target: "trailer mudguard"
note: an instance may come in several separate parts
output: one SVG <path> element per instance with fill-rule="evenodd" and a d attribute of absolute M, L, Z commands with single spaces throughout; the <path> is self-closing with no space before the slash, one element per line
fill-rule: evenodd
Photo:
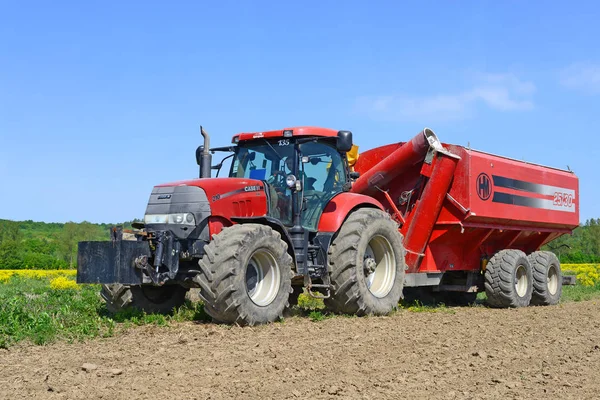
<path fill-rule="evenodd" d="M 380 202 L 369 196 L 348 192 L 342 192 L 334 197 L 327 205 L 324 210 L 319 221 L 318 230 L 320 232 L 337 232 L 349 214 L 356 209 L 364 207 L 375 208 L 382 210 L 384 209 Z"/>

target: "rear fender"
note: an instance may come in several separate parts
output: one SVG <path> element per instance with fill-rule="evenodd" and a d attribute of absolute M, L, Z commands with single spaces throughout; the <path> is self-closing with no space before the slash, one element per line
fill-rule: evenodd
<path fill-rule="evenodd" d="M 380 202 L 369 196 L 348 192 L 344 192 L 335 196 L 326 206 L 321 216 L 318 227 L 318 232 L 336 232 L 338 231 L 349 214 L 359 208 L 375 208 L 383 211 L 384 209 Z"/>

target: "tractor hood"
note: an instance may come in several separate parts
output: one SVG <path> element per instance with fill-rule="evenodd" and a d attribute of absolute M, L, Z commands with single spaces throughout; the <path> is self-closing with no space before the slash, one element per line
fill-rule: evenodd
<path fill-rule="evenodd" d="M 196 200 L 203 202 L 208 207 L 208 211 L 211 216 L 222 217 L 228 220 L 235 217 L 255 217 L 267 215 L 267 196 L 265 190 L 265 183 L 259 180 L 240 178 L 203 178 L 175 182 L 159 185 L 154 188 L 153 193 L 168 191 L 174 191 L 193 192 L 197 193 L 202 192 L 204 198 Z M 186 199 L 185 201 L 188 205 L 194 199 Z M 196 206 L 190 204 L 191 208 Z M 196 219 L 196 223 L 201 222 Z"/>
<path fill-rule="evenodd" d="M 212 203 L 238 194 L 254 192 L 264 191 L 264 181 L 240 178 L 203 178 L 201 179 L 193 179 L 157 185 L 156 188 L 163 187 L 173 187 L 180 186 L 197 187 L 203 189 L 208 199 Z"/>

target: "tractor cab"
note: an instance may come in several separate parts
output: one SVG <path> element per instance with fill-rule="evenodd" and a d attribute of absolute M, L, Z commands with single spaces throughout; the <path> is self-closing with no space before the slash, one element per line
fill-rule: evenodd
<path fill-rule="evenodd" d="M 337 147 L 337 137 L 299 136 L 279 137 L 253 137 L 252 139 L 238 140 L 238 144 L 234 149 L 234 154 L 229 175 L 232 178 L 243 178 L 264 181 L 268 200 L 268 215 L 280 221 L 286 228 L 294 225 L 293 210 L 297 208 L 301 215 L 300 219 L 302 228 L 316 232 L 320 216 L 328 203 L 335 196 L 349 187 L 347 184 L 348 168 L 344 152 L 340 152 Z"/>

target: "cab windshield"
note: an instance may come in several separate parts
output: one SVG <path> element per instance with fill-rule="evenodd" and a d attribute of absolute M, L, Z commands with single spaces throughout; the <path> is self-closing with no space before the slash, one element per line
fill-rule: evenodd
<path fill-rule="evenodd" d="M 230 177 L 262 180 L 267 186 L 267 193 L 269 197 L 269 215 L 280 220 L 285 225 L 292 226 L 292 191 L 286 184 L 286 177 L 294 172 L 295 168 L 293 161 L 295 142 L 291 140 L 270 140 L 264 139 L 238 145 L 231 167 Z M 335 144 L 324 140 L 303 142 L 299 146 L 301 163 L 296 178 L 302 182 L 302 195 L 299 199 L 302 203 L 302 225 L 308 230 L 316 230 L 322 211 L 330 200 L 337 194 L 343 190 L 343 186 L 346 181 L 346 168 L 342 157 L 336 149 Z"/>
<path fill-rule="evenodd" d="M 244 144 L 240 144 L 236 149 L 236 153 L 233 160 L 229 177 L 255 179 L 265 181 L 283 167 L 285 160 L 293 158 L 293 153 L 294 147 L 288 140 L 284 141 L 270 140 L 266 140 Z"/>

